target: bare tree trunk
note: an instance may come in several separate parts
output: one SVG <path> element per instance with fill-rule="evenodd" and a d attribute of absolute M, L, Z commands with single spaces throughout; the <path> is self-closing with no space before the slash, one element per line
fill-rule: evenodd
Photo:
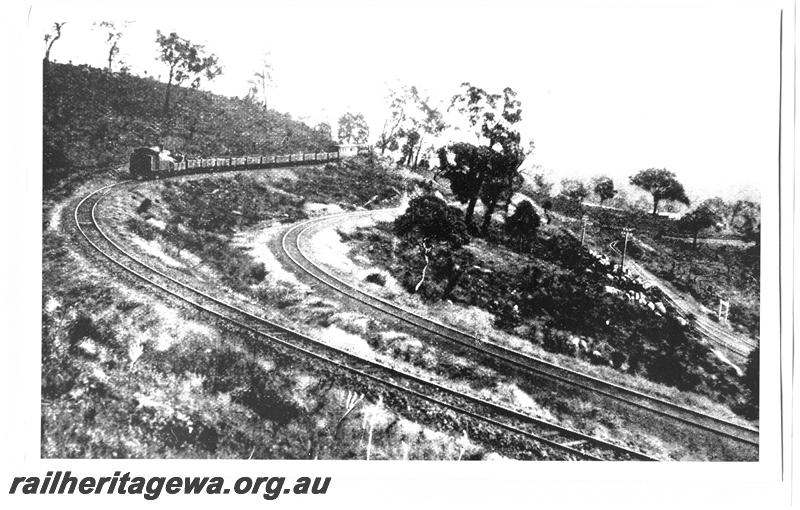
<path fill-rule="evenodd" d="M 423 269 L 421 278 L 415 287 L 414 291 L 415 293 L 419 290 L 425 279 L 427 270 L 429 266 L 429 259 L 428 254 L 431 248 L 429 247 L 423 242 L 422 245 L 423 250 L 423 254 L 425 261 L 425 265 Z"/>
<path fill-rule="evenodd" d="M 388 144 L 388 137 L 386 134 L 387 124 L 388 120 L 384 122 L 384 124 L 383 129 L 381 133 L 381 156 L 383 156 L 385 152 L 386 148 Z"/>
<path fill-rule="evenodd" d="M 264 71 L 264 76 L 262 79 L 262 89 L 264 100 L 264 111 L 267 112 L 268 110 L 267 94 L 266 89 L 266 68 Z"/>
<path fill-rule="evenodd" d="M 654 205 L 652 214 L 653 216 L 657 215 L 657 207 L 660 200 L 661 199 L 656 199 L 654 196 Z"/>
<path fill-rule="evenodd" d="M 56 35 L 52 38 L 46 48 L 45 59 L 44 59 L 46 63 L 49 63 L 51 50 L 53 45 L 61 36 L 61 28 L 66 22 L 56 23 L 55 22 L 54 27 L 56 31 Z"/>
<path fill-rule="evenodd" d="M 174 75 L 174 64 L 170 69 L 169 78 L 165 94 L 165 100 L 163 110 L 163 115 L 166 116 L 169 110 L 169 102 L 171 94 L 172 83 Z"/>
<path fill-rule="evenodd" d="M 418 145 L 416 153 L 413 164 L 412 169 L 416 170 L 418 163 L 420 153 L 422 148 L 423 142 L 424 137 L 420 137 L 419 145 Z"/>
<path fill-rule="evenodd" d="M 485 176 L 485 172 L 482 172 L 480 175 L 475 194 L 470 200 L 467 208 L 465 218 L 465 222 L 468 228 L 472 229 L 472 220 L 475 208 Z"/>
<path fill-rule="evenodd" d="M 110 74 L 112 70 L 113 57 L 115 53 L 115 51 L 117 47 L 117 43 L 115 41 L 114 43 L 109 50 L 108 63 L 108 67 L 107 69 Z"/>
<path fill-rule="evenodd" d="M 484 236 L 488 234 L 488 231 L 491 223 L 491 219 L 495 209 L 497 205 L 497 200 L 492 200 L 487 207 L 485 212 L 482 226 L 481 231 Z"/>
<path fill-rule="evenodd" d="M 472 218 L 474 214 L 474 210 L 478 199 L 477 193 L 475 196 L 470 199 L 465 215 L 465 222 L 469 228 L 472 224 Z"/>

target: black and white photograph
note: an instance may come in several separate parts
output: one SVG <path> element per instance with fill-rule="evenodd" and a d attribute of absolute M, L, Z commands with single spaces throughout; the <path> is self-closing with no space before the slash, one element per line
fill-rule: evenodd
<path fill-rule="evenodd" d="M 373 507 L 379 487 L 400 492 L 390 508 L 408 499 L 471 507 L 469 493 L 483 483 L 521 494 L 541 483 L 545 507 L 566 501 L 626 506 L 658 479 L 656 495 L 713 506 L 768 498 L 789 505 L 792 366 L 793 247 L 795 3 L 778 1 L 378 2 L 336 0 L 288 2 L 19 2 L 6 31 L 6 53 L 23 67 L 3 121 L 16 171 L 5 191 L 11 258 L 4 266 L 6 340 L 15 342 L 4 373 L 11 406 L 3 446 L 11 451 L 2 489 L 14 509 L 55 501 L 70 505 L 168 505 L 220 504 L 324 506 L 335 500 Z M 439 483 L 452 494 L 413 495 L 415 479 L 429 491 Z M 617 478 L 645 480 L 640 490 L 617 484 Z M 484 493 L 471 503 L 492 504 L 493 496 Z M 580 483 L 600 485 L 595 499 Z"/>

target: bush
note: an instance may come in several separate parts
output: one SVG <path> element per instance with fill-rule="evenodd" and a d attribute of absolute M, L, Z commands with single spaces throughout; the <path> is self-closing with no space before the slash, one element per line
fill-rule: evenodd
<path fill-rule="evenodd" d="M 531 202 L 524 199 L 516 208 L 513 214 L 507 218 L 505 225 L 506 232 L 516 243 L 518 249 L 529 246 L 536 237 L 536 232 L 540 224 L 540 219 Z"/>
<path fill-rule="evenodd" d="M 443 200 L 431 195 L 422 195 L 411 200 L 405 213 L 397 218 L 394 223 L 394 230 L 400 237 L 413 237 L 421 241 L 427 241 L 447 243 L 451 248 L 458 248 L 469 242 L 469 237 L 461 210 L 455 207 L 447 205 Z"/>
<path fill-rule="evenodd" d="M 373 283 L 382 286 L 386 285 L 386 278 L 383 274 L 375 272 L 377 273 L 370 273 L 365 279 L 366 282 Z"/>
<path fill-rule="evenodd" d="M 125 220 L 126 228 L 132 233 L 145 240 L 150 241 L 154 240 L 158 236 L 159 231 L 156 227 L 136 217 L 132 217 Z"/>
<path fill-rule="evenodd" d="M 261 282 L 265 279 L 266 275 L 266 269 L 264 264 L 260 262 L 251 262 L 248 272 L 249 278 L 257 283 Z"/>

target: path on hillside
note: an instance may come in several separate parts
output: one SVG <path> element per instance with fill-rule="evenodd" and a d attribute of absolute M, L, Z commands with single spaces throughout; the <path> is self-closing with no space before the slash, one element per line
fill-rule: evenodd
<path fill-rule="evenodd" d="M 723 328 L 720 324 L 708 317 L 709 310 L 692 296 L 676 289 L 673 285 L 650 272 L 639 263 L 628 256 L 626 260 L 626 269 L 639 277 L 645 282 L 659 289 L 685 317 L 690 318 L 703 338 L 712 343 L 717 347 L 716 353 L 719 358 L 733 365 L 740 372 L 739 366 L 744 362 L 751 351 L 758 345 L 758 341 L 737 332 Z M 580 220 L 549 211 L 549 216 L 553 219 L 558 221 L 558 226 L 564 231 L 575 237 L 580 238 L 580 232 L 573 232 L 567 225 L 579 223 Z M 524 199 L 529 201 L 533 204 L 540 216 L 545 217 L 545 213 L 542 207 L 529 197 L 519 193 L 511 200 L 516 203 Z M 622 256 L 620 250 L 615 246 L 614 242 L 606 248 L 618 257 Z M 587 239 L 592 239 L 591 233 L 587 231 L 586 235 Z"/>
<path fill-rule="evenodd" d="M 660 289 L 678 310 L 686 316 L 692 316 L 694 323 L 699 331 L 708 339 L 727 352 L 740 357 L 746 357 L 757 345 L 757 341 L 736 332 L 725 329 L 718 323 L 707 316 L 710 310 L 696 300 L 693 296 L 679 291 L 670 283 L 654 275 L 633 259 L 626 258 L 626 270 L 638 276 L 644 281 Z M 622 256 L 615 242 L 608 247 L 619 256 Z"/>

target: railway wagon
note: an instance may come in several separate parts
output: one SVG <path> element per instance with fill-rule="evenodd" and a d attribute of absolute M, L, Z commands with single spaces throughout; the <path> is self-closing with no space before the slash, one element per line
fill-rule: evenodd
<path fill-rule="evenodd" d="M 133 150 L 130 159 L 129 171 L 132 177 L 138 179 L 146 179 L 192 173 L 199 173 L 230 170 L 239 170 L 262 169 L 274 167 L 299 165 L 311 163 L 321 163 L 340 160 L 340 152 L 297 153 L 280 155 L 266 155 L 231 157 L 197 158 L 187 159 L 181 155 L 174 155 L 167 151 L 154 147 L 141 147 Z"/>

